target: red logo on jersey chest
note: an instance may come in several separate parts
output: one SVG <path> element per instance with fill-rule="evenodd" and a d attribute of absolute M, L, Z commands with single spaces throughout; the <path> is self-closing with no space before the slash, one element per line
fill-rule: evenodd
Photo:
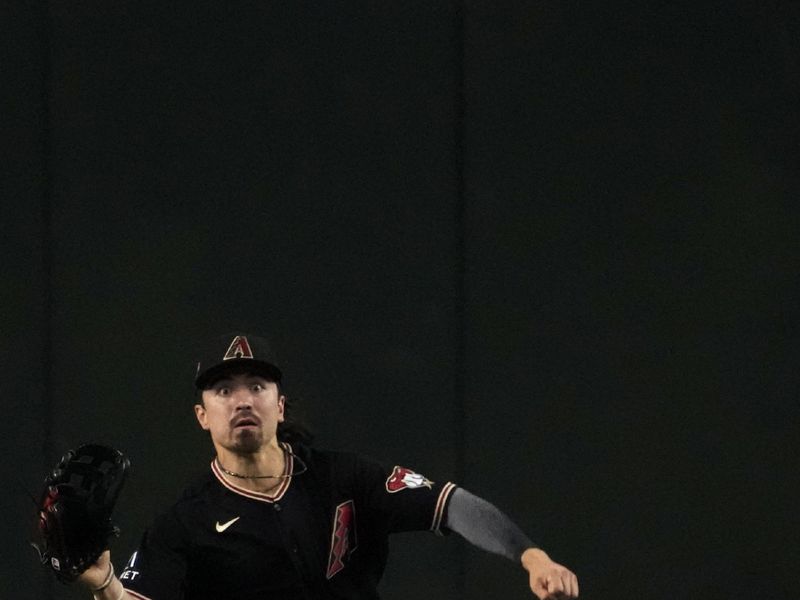
<path fill-rule="evenodd" d="M 353 500 L 349 500 L 337 506 L 335 515 L 327 573 L 327 579 L 331 578 L 345 567 L 345 562 L 357 547 L 355 515 L 355 509 Z"/>

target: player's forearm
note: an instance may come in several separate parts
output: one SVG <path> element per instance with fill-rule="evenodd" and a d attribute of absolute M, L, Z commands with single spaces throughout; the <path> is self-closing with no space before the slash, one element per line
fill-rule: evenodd
<path fill-rule="evenodd" d="M 505 557 L 515 562 L 519 562 L 524 552 L 531 548 L 535 548 L 535 544 L 508 517 L 492 504 L 470 493 L 462 488 L 456 488 L 450 500 L 447 516 L 447 527 L 460 535 L 474 545 L 485 550 Z"/>

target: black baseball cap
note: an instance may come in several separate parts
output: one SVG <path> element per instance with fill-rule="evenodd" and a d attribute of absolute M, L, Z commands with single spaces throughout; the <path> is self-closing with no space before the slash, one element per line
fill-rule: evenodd
<path fill-rule="evenodd" d="M 195 387 L 201 390 L 223 373 L 234 368 L 245 368 L 250 372 L 264 376 L 273 381 L 280 383 L 282 375 L 270 343 L 262 337 L 243 333 L 232 333 L 221 336 L 209 341 L 201 350 L 197 366 L 195 378 Z"/>

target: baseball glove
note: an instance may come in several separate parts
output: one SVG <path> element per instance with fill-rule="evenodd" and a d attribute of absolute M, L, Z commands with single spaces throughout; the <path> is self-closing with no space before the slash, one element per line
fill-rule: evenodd
<path fill-rule="evenodd" d="M 88 444 L 67 452 L 46 479 L 39 504 L 39 519 L 38 528 L 41 539 L 41 544 L 33 544 L 39 552 L 42 564 L 50 566 L 60 581 L 67 583 L 73 581 L 99 558 L 103 551 L 109 547 L 110 538 L 120 533 L 111 520 L 111 514 L 125 480 L 130 464 L 128 459 L 119 451 L 102 445 Z"/>

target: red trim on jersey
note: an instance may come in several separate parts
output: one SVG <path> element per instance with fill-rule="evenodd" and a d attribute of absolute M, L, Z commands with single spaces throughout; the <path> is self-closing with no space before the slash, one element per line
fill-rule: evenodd
<path fill-rule="evenodd" d="M 150 598 L 133 591 L 123 586 L 124 591 L 133 596 L 142 600 L 151 600 Z"/>
<path fill-rule="evenodd" d="M 455 484 L 449 482 L 443 486 L 442 491 L 441 491 L 435 508 L 433 521 L 430 530 L 440 534 L 441 523 L 449 496 L 455 488 Z"/>
<path fill-rule="evenodd" d="M 291 446 L 287 443 L 281 445 L 287 452 L 288 456 L 283 474 L 290 476 L 285 478 L 277 489 L 271 494 L 256 492 L 237 486 L 229 481 L 219 467 L 215 458 L 211 464 L 212 471 L 222 485 L 233 492 L 251 499 L 269 503 L 273 503 L 280 500 L 288 489 L 291 482 L 291 476 L 293 472 L 293 456 Z"/>

